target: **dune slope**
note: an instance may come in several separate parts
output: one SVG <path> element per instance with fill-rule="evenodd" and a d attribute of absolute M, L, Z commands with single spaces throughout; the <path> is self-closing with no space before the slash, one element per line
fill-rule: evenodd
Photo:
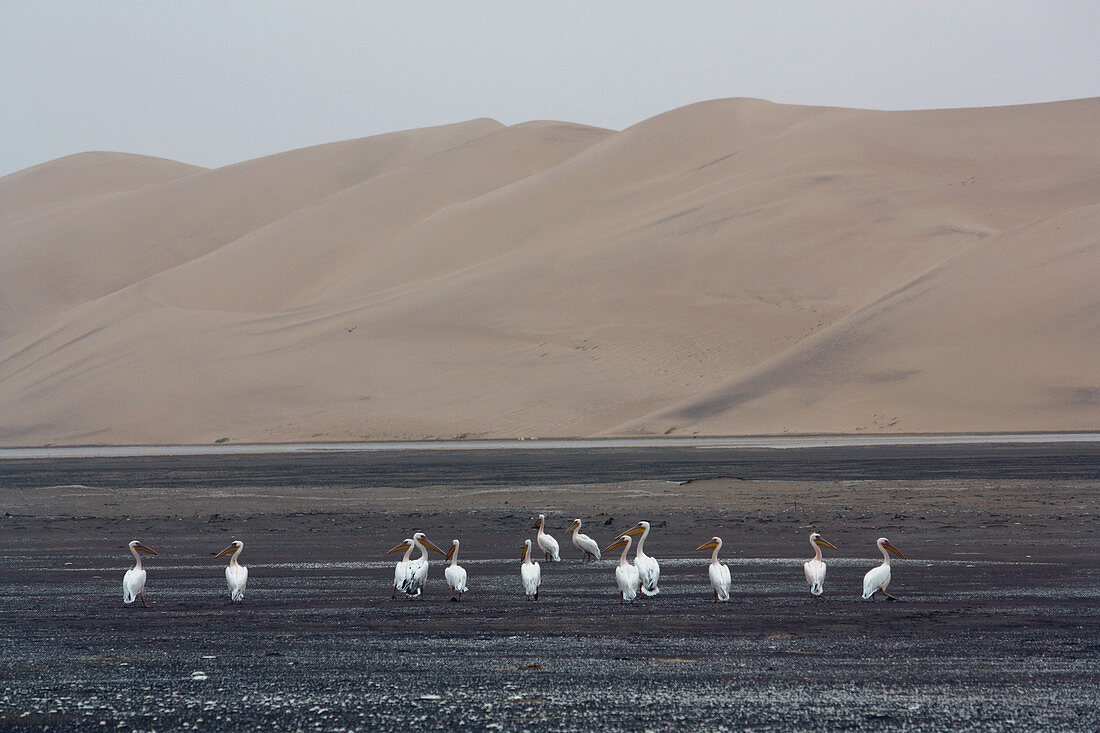
<path fill-rule="evenodd" d="M 20 173 L 0 180 L 5 211 L 20 209 L 0 225 L 0 387 L 5 407 L 0 426 L 2 444 L 254 441 L 790 432 L 896 432 L 1100 429 L 1100 208 L 1100 99 L 989 109 L 895 112 L 798 107 L 735 98 L 692 105 L 615 132 L 553 121 L 505 127 L 488 119 L 310 148 L 211 171 L 111 154 L 95 161 L 111 184 L 97 191 L 74 175 L 51 202 L 41 177 Z"/>

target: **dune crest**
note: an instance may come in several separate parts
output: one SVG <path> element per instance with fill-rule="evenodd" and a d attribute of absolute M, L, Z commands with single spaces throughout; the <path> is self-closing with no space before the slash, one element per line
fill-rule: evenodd
<path fill-rule="evenodd" d="M 489 119 L 323 145 L 212 170 L 121 154 L 76 155 L 0 179 L 5 218 L 0 225 L 0 444 L 339 440 L 609 435 L 991 431 L 1100 429 L 1100 206 L 1100 98 L 1002 108 L 889 112 L 782 105 L 734 98 L 690 105 L 616 132 L 550 120 L 507 127 Z"/>

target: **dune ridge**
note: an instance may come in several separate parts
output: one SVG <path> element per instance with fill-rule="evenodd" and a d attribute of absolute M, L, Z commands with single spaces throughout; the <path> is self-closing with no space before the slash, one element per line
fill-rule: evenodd
<path fill-rule="evenodd" d="M 779 105 L 759 100 L 729 98 L 676 109 L 618 132 L 551 120 L 508 126 L 481 120 L 322 145 L 212 170 L 118 153 L 75 155 L 0 179 L 0 394 L 0 444 L 267 442 L 485 437 L 1064 430 L 1100 430 L 1100 103 L 1100 98 L 1002 108 L 892 112 Z"/>

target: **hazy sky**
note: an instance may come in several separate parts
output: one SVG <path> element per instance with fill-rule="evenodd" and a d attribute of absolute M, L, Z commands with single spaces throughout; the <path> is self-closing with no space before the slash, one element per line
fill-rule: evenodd
<path fill-rule="evenodd" d="M 1100 2 L 921 1 L 815 2 L 598 2 L 65 2 L 0 0 L 0 175 L 78 151 L 113 150 L 162 156 L 205 166 L 217 166 L 306 145 L 487 116 L 509 124 L 535 119 L 561 119 L 619 129 L 669 109 L 707 99 L 747 95 L 787 103 L 894 109 L 998 105 L 1100 96 Z"/>

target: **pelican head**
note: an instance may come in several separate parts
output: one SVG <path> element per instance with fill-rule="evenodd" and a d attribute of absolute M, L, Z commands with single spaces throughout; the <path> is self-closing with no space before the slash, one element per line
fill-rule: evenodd
<path fill-rule="evenodd" d="M 235 540 L 226 548 L 220 552 L 213 555 L 215 559 L 231 554 L 243 549 L 244 545 L 243 541 Z"/>
<path fill-rule="evenodd" d="M 574 519 L 572 523 L 566 531 L 567 534 L 581 528 L 582 524 L 581 520 L 579 519 Z"/>
<path fill-rule="evenodd" d="M 533 529 L 537 529 L 544 524 L 545 520 L 545 514 L 539 514 L 537 519 L 535 523 L 532 527 Z"/>
<path fill-rule="evenodd" d="M 442 555 L 446 555 L 447 553 L 439 548 L 427 538 L 426 534 L 422 532 L 418 532 L 413 535 L 414 543 L 418 542 Z"/>
<path fill-rule="evenodd" d="M 402 543 L 387 551 L 385 554 L 390 554 L 404 551 L 408 550 L 412 547 L 413 541 L 412 539 L 405 539 Z"/>
<path fill-rule="evenodd" d="M 701 551 L 711 549 L 716 549 L 721 547 L 722 543 L 722 539 L 716 536 L 709 541 L 698 547 L 696 551 Z"/>
<path fill-rule="evenodd" d="M 632 541 L 631 536 L 626 533 L 618 538 L 609 546 L 602 550 L 602 553 L 606 553 L 614 549 L 621 547 L 629 547 Z"/>
<path fill-rule="evenodd" d="M 647 533 L 651 526 L 649 522 L 642 520 L 632 528 L 619 535 L 620 538 L 628 536 L 635 537 Z"/>
<path fill-rule="evenodd" d="M 821 537 L 819 533 L 815 532 L 810 534 L 810 542 L 815 544 L 837 550 L 838 548 L 831 543 Z"/>
<path fill-rule="evenodd" d="M 888 539 L 884 538 L 879 538 L 876 544 L 881 548 L 887 550 L 901 559 L 907 559 L 905 555 L 891 545 Z"/>
<path fill-rule="evenodd" d="M 131 550 L 141 551 L 153 555 L 159 555 L 159 553 L 144 545 L 138 540 L 134 540 L 127 544 Z"/>
<path fill-rule="evenodd" d="M 451 559 L 458 550 L 461 542 L 457 539 L 452 540 L 452 545 L 446 553 L 445 558 L 449 562 Z"/>

